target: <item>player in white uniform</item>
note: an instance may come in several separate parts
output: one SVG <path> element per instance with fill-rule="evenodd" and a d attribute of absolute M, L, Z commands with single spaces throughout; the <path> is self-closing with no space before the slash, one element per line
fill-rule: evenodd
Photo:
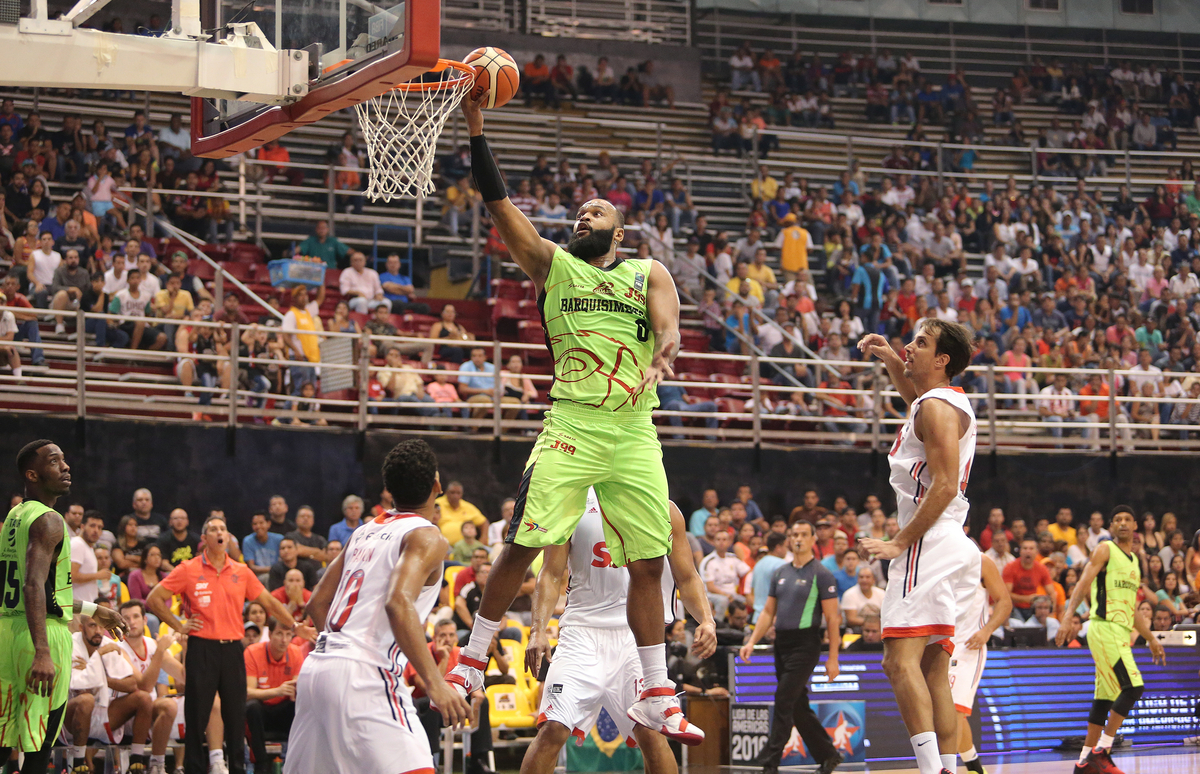
<path fill-rule="evenodd" d="M 603 706 L 623 736 L 634 739 L 642 750 L 647 774 L 675 774 L 677 765 L 664 735 L 635 722 L 626 712 L 639 696 L 642 670 L 634 637 L 627 624 L 626 606 L 630 577 L 626 568 L 613 567 L 606 544 L 600 506 L 589 489 L 586 511 L 566 544 L 546 548 L 533 599 L 531 636 L 526 652 L 526 666 L 537 675 L 549 649 L 546 625 L 558 600 L 564 574 L 569 574 L 566 608 L 559 620 L 560 636 L 544 680 L 537 735 L 522 761 L 521 774 L 552 774 L 561 749 L 572 734 L 582 737 L 593 728 Z M 716 651 L 715 624 L 703 581 L 697 572 L 686 535 L 686 520 L 672 501 L 669 506 L 672 525 L 672 547 L 668 559 L 671 571 L 661 576 L 666 626 L 675 620 L 677 587 L 685 607 L 700 622 L 692 649 L 702 659 Z M 679 730 L 686 733 L 688 725 L 685 720 Z"/>
<path fill-rule="evenodd" d="M 469 716 L 470 708 L 445 681 L 425 642 L 425 622 L 437 601 L 442 581 L 442 562 L 450 546 L 432 521 L 435 498 L 442 493 L 435 454 L 423 440 L 406 440 L 392 449 L 383 462 L 383 479 L 396 507 L 359 527 L 318 583 L 306 608 L 321 633 L 313 651 L 306 659 L 297 678 L 295 719 L 291 729 L 284 774 L 328 774 L 335 772 L 362 774 L 433 774 L 433 762 L 428 740 L 401 675 L 410 659 L 447 725 L 453 727 Z"/>
<path fill-rule="evenodd" d="M 971 714 L 982 673 L 986 663 L 988 642 L 993 633 L 1007 621 L 1012 609 L 1011 596 L 998 568 L 990 557 L 981 554 L 981 583 L 973 588 L 961 587 L 957 602 L 958 616 L 955 626 L 954 647 L 949 672 L 951 691 L 958 717 L 958 750 L 965 766 L 970 771 L 985 774 L 974 746 L 971 729 L 967 719 Z M 992 601 L 989 615 L 989 597 Z"/>
<path fill-rule="evenodd" d="M 927 318 L 906 347 L 903 360 L 880 334 L 868 334 L 859 343 L 860 350 L 883 360 L 894 386 L 910 407 L 908 419 L 901 428 L 889 454 L 890 480 L 895 491 L 900 532 L 890 541 L 867 538 L 860 543 L 870 555 L 890 561 L 888 584 L 881 613 L 884 643 L 883 667 L 896 695 L 899 712 L 908 729 L 921 774 L 956 771 L 957 719 L 949 685 L 948 669 L 956 620 L 956 600 L 960 587 L 972 589 L 979 584 L 980 551 L 962 532 L 969 506 L 965 493 L 975 450 L 976 421 L 970 402 L 962 391 L 950 386 L 951 380 L 967 367 L 972 353 L 971 333 L 959 324 Z"/>
<path fill-rule="evenodd" d="M 129 633 L 119 644 L 139 675 L 139 687 L 155 695 L 152 717 L 151 738 L 151 751 L 148 774 L 163 774 L 165 770 L 165 748 L 172 742 L 183 745 L 185 724 L 183 688 L 185 681 L 183 664 L 169 651 L 178 637 L 170 630 L 156 640 L 145 634 L 145 607 L 140 600 L 132 599 L 120 605 L 119 610 L 129 628 Z M 221 751 L 224 739 L 224 728 L 219 697 L 216 697 L 206 732 L 210 750 Z M 210 765 L 210 774 L 225 774 L 223 759 Z M 167 676 L 175 681 L 177 695 L 171 696 Z"/>

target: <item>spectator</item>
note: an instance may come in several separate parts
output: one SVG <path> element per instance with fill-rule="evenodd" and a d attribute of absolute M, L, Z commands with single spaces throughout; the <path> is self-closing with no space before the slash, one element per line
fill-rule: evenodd
<path fill-rule="evenodd" d="M 1060 622 L 1052 616 L 1053 604 L 1050 598 L 1042 594 L 1034 596 L 1031 602 L 1032 615 L 1026 619 L 1023 615 L 1015 615 L 1009 619 L 1007 626 L 1011 629 L 1042 627 L 1046 629 L 1047 641 L 1054 640 L 1060 627 Z M 1014 605 L 1014 614 L 1016 609 Z"/>
<path fill-rule="evenodd" d="M 249 646 L 244 653 L 247 701 L 245 711 L 246 729 L 256 770 L 268 767 L 270 759 L 266 750 L 266 733 L 285 736 L 291 728 L 295 713 L 296 680 L 305 657 L 305 650 L 292 642 L 291 622 L 268 619 L 269 639 Z"/>
<path fill-rule="evenodd" d="M 155 541 L 169 525 L 166 517 L 160 513 L 153 510 L 153 497 L 151 491 L 145 488 L 140 488 L 134 492 L 132 500 L 132 511 L 130 515 L 135 518 L 138 526 L 137 535 L 141 540 Z"/>
<path fill-rule="evenodd" d="M 578 92 L 575 85 L 574 69 L 568 64 L 565 56 L 561 54 L 557 56 L 555 65 L 551 70 L 550 78 L 557 95 L 569 95 L 572 100 L 578 98 Z"/>
<path fill-rule="evenodd" d="M 1066 507 L 1060 507 L 1056 513 L 1055 522 L 1047 526 L 1047 530 L 1055 542 L 1064 542 L 1069 546 L 1078 546 L 1077 532 L 1073 524 L 1073 513 L 1071 509 Z"/>
<path fill-rule="evenodd" d="M 858 581 L 859 556 L 856 549 L 848 547 L 845 551 L 840 554 L 839 560 L 833 572 L 837 586 L 839 598 L 843 596 L 846 592 L 855 587 Z M 847 535 L 847 546 L 852 539 L 851 535 Z"/>
<path fill-rule="evenodd" d="M 451 304 L 445 304 L 440 313 L 440 319 L 431 326 L 427 337 L 434 340 L 447 339 L 451 341 L 466 342 L 475 340 L 474 335 L 457 322 L 457 309 Z M 460 346 L 443 345 L 438 346 L 438 360 L 458 364 L 467 359 L 464 347 Z"/>
<path fill-rule="evenodd" d="M 1051 581 L 1050 574 L 1045 565 L 1037 561 L 1038 549 L 1038 542 L 1032 538 L 1025 538 L 1020 544 L 1020 555 L 1017 561 L 1009 563 L 1002 571 L 1002 576 L 1012 596 L 1013 602 L 1013 618 L 1023 621 L 1029 621 L 1034 615 L 1032 603 L 1035 597 L 1044 594 Z"/>
<path fill-rule="evenodd" d="M 998 569 L 1002 572 L 1007 565 L 1018 560 L 1010 553 L 1010 541 L 1005 532 L 997 532 L 993 538 L 990 547 L 985 553 L 996 564 Z"/>
<path fill-rule="evenodd" d="M 464 409 L 464 416 L 468 415 L 475 419 L 486 417 L 491 410 L 496 400 L 496 393 L 501 390 L 494 375 L 496 366 L 486 360 L 486 350 L 481 347 L 473 347 L 470 352 L 470 360 L 459 367 L 458 392 L 465 401 L 475 405 L 468 409 Z M 519 404 L 519 399 L 506 396 L 501 393 L 499 397 L 501 403 Z"/>
<path fill-rule="evenodd" d="M 1044 397 L 1039 401 L 1038 410 L 1042 422 L 1051 423 L 1050 434 L 1056 438 L 1061 438 L 1063 433 L 1062 423 L 1080 423 L 1085 421 L 1078 412 L 1078 404 L 1069 398 L 1075 395 L 1067 386 L 1067 374 L 1060 372 L 1055 374 L 1053 384 L 1045 386 L 1039 393 Z M 1082 429 L 1084 439 L 1092 437 L 1091 429 Z M 1056 448 L 1062 448 L 1060 443 Z"/>
<path fill-rule="evenodd" d="M 541 96 L 547 107 L 559 108 L 559 102 L 554 83 L 552 82 L 550 69 L 546 63 L 544 55 L 538 53 L 533 60 L 525 65 L 523 78 L 521 80 L 521 85 L 525 93 L 526 106 L 531 107 L 534 96 Z"/>
<path fill-rule="evenodd" d="M 729 552 L 733 538 L 727 530 L 720 529 L 712 537 L 713 551 L 704 557 L 697 570 L 705 582 L 709 599 L 713 606 L 714 616 L 719 610 L 723 618 L 730 602 L 735 599 L 744 604 L 745 600 L 737 591 L 744 577 L 751 572 L 751 568 L 734 554 Z"/>
<path fill-rule="evenodd" d="M 269 581 L 271 568 L 279 561 L 279 546 L 283 539 L 283 535 L 269 531 L 270 521 L 266 514 L 261 511 L 253 514 L 251 521 L 252 533 L 243 538 L 241 548 L 246 565 L 265 585 Z"/>
<path fill-rule="evenodd" d="M 167 530 L 161 530 L 159 535 L 155 542 L 161 553 L 164 570 L 169 571 L 175 566 L 194 557 L 197 547 L 200 542 L 200 536 L 189 528 L 190 523 L 188 513 L 183 508 L 176 508 L 170 512 Z"/>
<path fill-rule="evenodd" d="M 444 493 L 434 501 L 440 510 L 441 517 L 438 525 L 446 539 L 452 546 L 462 540 L 461 524 L 471 520 L 476 526 L 478 534 L 486 534 L 489 522 L 475 505 L 464 499 L 463 485 L 457 481 L 451 481 L 445 488 Z"/>
<path fill-rule="evenodd" d="M 754 602 L 753 619 L 756 622 L 766 604 L 775 570 L 787 563 L 786 557 L 789 552 L 789 541 L 787 535 L 772 531 L 767 534 L 765 543 L 767 553 L 759 557 L 753 567 L 751 588 Z"/>
<path fill-rule="evenodd" d="M 319 363 L 321 358 L 319 333 L 324 330 L 319 314 L 319 301 L 310 301 L 306 286 L 298 285 L 292 289 L 290 299 L 290 308 L 283 318 L 280 329 L 288 360 L 298 364 L 289 366 L 288 372 L 293 394 L 299 395 L 303 385 L 313 383 L 317 377 L 315 368 L 307 364 Z"/>
<path fill-rule="evenodd" d="M 390 346 L 386 351 L 385 357 L 386 367 L 375 370 L 372 374 L 383 393 L 377 400 L 384 402 L 430 404 L 434 402 L 434 398 L 426 393 L 424 383 L 421 377 L 415 370 L 404 363 L 398 348 Z M 435 416 L 440 412 L 432 406 L 419 405 L 414 408 L 420 416 Z M 389 413 L 399 413 L 399 408 L 383 409 Z M 373 406 L 369 410 L 376 414 L 380 409 Z"/>
<path fill-rule="evenodd" d="M 675 97 L 673 86 L 654 73 L 654 60 L 647 60 L 641 64 L 639 79 L 643 86 L 643 104 L 649 105 L 655 102 L 665 101 L 669 109 L 675 109 L 674 101 Z"/>
<path fill-rule="evenodd" d="M 316 223 L 314 233 L 301 242 L 296 248 L 296 255 L 320 258 L 330 268 L 346 267 L 350 248 L 335 237 L 331 235 L 328 221 L 322 220 Z"/>
<path fill-rule="evenodd" d="M 289 570 L 298 569 L 303 576 L 304 588 L 311 590 L 316 586 L 318 565 L 311 560 L 298 557 L 296 542 L 292 538 L 284 536 L 279 542 L 277 550 L 279 559 L 270 566 L 267 584 L 268 591 L 272 591 L 283 586 L 285 577 Z"/>
<path fill-rule="evenodd" d="M 302 505 L 296 510 L 295 529 L 286 533 L 286 537 L 295 543 L 297 554 L 300 559 L 320 563 L 326 561 L 326 549 L 328 541 L 323 537 L 313 531 L 315 517 L 313 507 L 306 505 Z"/>
<path fill-rule="evenodd" d="M 762 80 L 749 47 L 744 45 L 729 58 L 729 66 L 731 70 L 731 90 L 736 91 L 742 91 L 747 86 L 751 86 L 753 91 L 762 92 Z"/>
<path fill-rule="evenodd" d="M 99 594 L 98 581 L 107 580 L 111 574 L 107 571 L 100 571 L 96 557 L 96 550 L 103 528 L 103 516 L 97 511 L 86 511 L 84 517 L 83 527 L 80 536 L 71 538 L 71 578 L 73 585 L 74 600 L 84 602 L 95 602 Z"/>
<path fill-rule="evenodd" d="M 348 301 L 351 310 L 362 314 L 384 305 L 391 312 L 391 302 L 384 294 L 384 290 L 380 280 L 380 275 L 373 269 L 366 267 L 366 256 L 358 251 L 350 251 L 350 267 L 341 273 L 339 283 L 341 293 Z"/>
<path fill-rule="evenodd" d="M 303 622 L 307 616 L 307 606 L 311 597 L 311 593 L 305 586 L 305 579 L 303 571 L 297 568 L 291 568 L 285 573 L 283 584 L 271 592 L 271 596 L 284 606 L 291 618 L 297 623 Z"/>
<path fill-rule="evenodd" d="M 466 563 L 471 561 L 476 550 L 481 550 L 486 556 L 487 550 L 485 545 L 477 539 L 480 532 L 479 528 L 473 521 L 465 521 L 460 524 L 462 539 L 452 545 L 449 559 L 455 562 Z"/>
<path fill-rule="evenodd" d="M 665 411 L 717 413 L 720 407 L 714 402 L 702 400 L 689 401 L 687 392 L 682 386 L 660 383 L 656 389 L 660 408 Z M 674 427 L 682 427 L 684 417 L 672 415 L 667 418 L 669 424 Z M 708 417 L 703 420 L 710 430 L 717 428 L 719 420 L 715 417 Z M 685 437 L 676 433 L 675 438 Z M 709 438 L 715 439 L 714 435 Z"/>
<path fill-rule="evenodd" d="M 330 529 L 328 535 L 329 544 L 336 542 L 342 546 L 348 543 L 353 532 L 360 526 L 364 510 L 364 504 L 362 498 L 356 495 L 349 495 L 343 499 L 341 507 L 343 515 L 342 521 L 334 524 Z M 332 562 L 333 557 L 329 557 L 328 561 Z M 327 544 L 327 552 L 330 545 Z"/>
<path fill-rule="evenodd" d="M 875 576 L 869 565 L 863 564 L 856 568 L 856 583 L 841 594 L 840 607 L 845 617 L 846 624 L 851 627 L 863 627 L 866 617 L 872 614 L 878 616 L 883 604 L 884 590 L 875 585 Z"/>

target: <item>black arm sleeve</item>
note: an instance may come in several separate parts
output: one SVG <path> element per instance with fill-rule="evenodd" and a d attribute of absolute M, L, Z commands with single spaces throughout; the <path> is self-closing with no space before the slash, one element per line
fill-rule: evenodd
<path fill-rule="evenodd" d="M 484 202 L 498 201 L 508 197 L 503 179 L 488 146 L 485 136 L 481 134 L 470 138 L 471 159 L 473 176 L 476 188 L 480 193 Z"/>

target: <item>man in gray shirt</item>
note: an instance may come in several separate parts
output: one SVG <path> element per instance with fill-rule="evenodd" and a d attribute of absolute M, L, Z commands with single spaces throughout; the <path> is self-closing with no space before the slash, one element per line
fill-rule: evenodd
<path fill-rule="evenodd" d="M 80 255 L 77 250 L 71 249 L 66 252 L 63 262 L 55 269 L 50 290 L 51 308 L 58 310 L 70 310 L 77 309 L 81 298 L 90 288 L 90 276 L 86 268 L 80 267 Z M 56 333 L 60 334 L 65 333 L 65 317 L 59 315 L 56 319 Z"/>

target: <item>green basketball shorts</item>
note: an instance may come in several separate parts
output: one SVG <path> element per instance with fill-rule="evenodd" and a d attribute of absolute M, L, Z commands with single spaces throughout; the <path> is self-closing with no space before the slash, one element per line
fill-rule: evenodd
<path fill-rule="evenodd" d="M 1089 626 L 1087 636 L 1088 645 L 1095 662 L 1096 674 L 1094 699 L 1113 702 L 1124 689 L 1143 685 L 1143 679 L 1133 657 L 1131 645 L 1131 630 L 1100 619 L 1093 619 Z"/>
<path fill-rule="evenodd" d="M 668 504 L 668 490 L 661 445 L 649 413 L 616 412 L 595 409 L 559 400 L 548 412 L 525 469 L 505 541 L 530 548 L 564 544 L 569 539 L 584 512 L 589 487 L 594 488 L 601 508 L 607 547 L 616 567 L 638 560 L 665 556 L 669 552 L 671 531 Z"/>
<path fill-rule="evenodd" d="M 51 710 L 62 706 L 67 702 L 72 668 L 73 639 L 66 622 L 58 619 L 48 620 L 46 626 L 50 653 L 56 668 L 56 674 L 50 698 L 28 692 L 26 680 L 34 659 L 34 649 L 24 615 L 0 617 L 0 687 L 0 747 L 13 747 L 23 752 L 38 751 L 46 738 L 56 739 L 60 728 L 48 728 Z"/>

